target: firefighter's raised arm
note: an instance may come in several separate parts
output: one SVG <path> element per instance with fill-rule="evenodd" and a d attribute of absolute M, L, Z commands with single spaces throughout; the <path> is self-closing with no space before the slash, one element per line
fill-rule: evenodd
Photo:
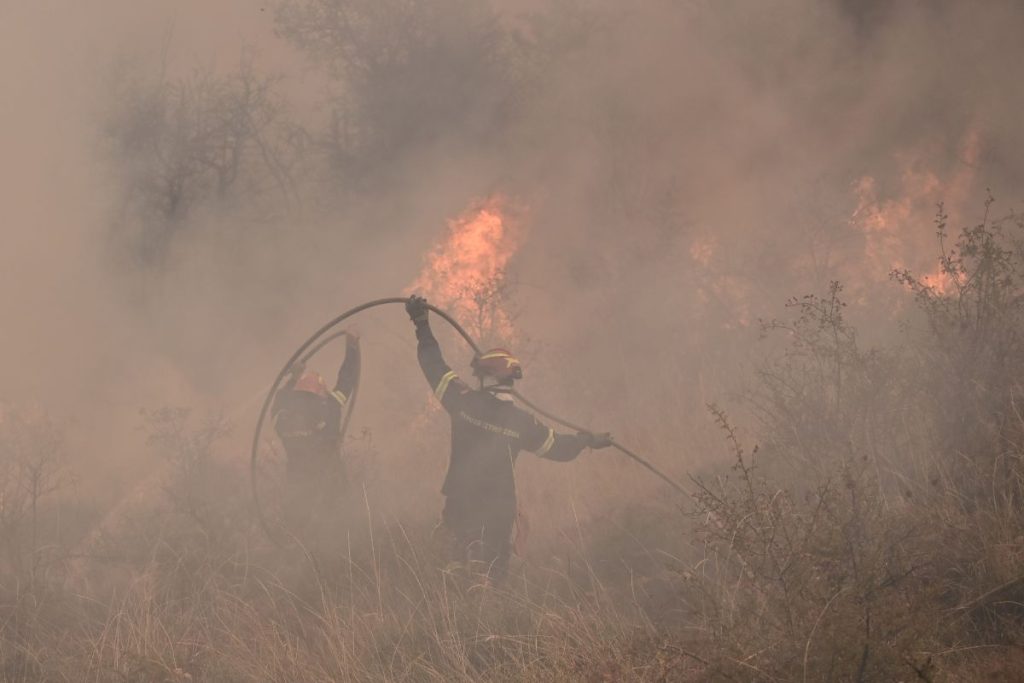
<path fill-rule="evenodd" d="M 359 337 L 349 332 L 346 336 L 346 351 L 345 358 L 339 370 L 336 383 L 332 395 L 343 408 L 347 404 L 359 380 L 361 365 L 361 357 Z"/>
<path fill-rule="evenodd" d="M 414 324 L 416 329 L 418 362 L 436 397 L 449 412 L 452 410 L 456 397 L 465 392 L 468 388 L 444 360 L 440 347 L 430 327 L 425 299 L 413 295 L 406 304 L 406 310 Z"/>
<path fill-rule="evenodd" d="M 335 386 L 329 393 L 329 398 L 332 408 L 329 412 L 325 430 L 333 438 L 340 435 L 343 414 L 359 380 L 361 358 L 358 337 L 350 333 L 346 337 L 346 353 L 345 358 L 339 370 Z"/>

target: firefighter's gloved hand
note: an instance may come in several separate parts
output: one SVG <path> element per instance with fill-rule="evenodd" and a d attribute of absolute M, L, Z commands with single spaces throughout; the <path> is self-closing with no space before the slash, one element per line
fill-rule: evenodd
<path fill-rule="evenodd" d="M 590 432 L 581 432 L 577 435 L 584 443 L 586 448 L 595 449 L 602 449 L 612 446 L 612 439 L 610 433 L 601 433 L 597 434 Z"/>
<path fill-rule="evenodd" d="M 426 322 L 428 314 L 427 301 L 422 297 L 414 295 L 408 299 L 405 306 L 406 310 L 412 321 L 418 325 L 423 322 Z"/>

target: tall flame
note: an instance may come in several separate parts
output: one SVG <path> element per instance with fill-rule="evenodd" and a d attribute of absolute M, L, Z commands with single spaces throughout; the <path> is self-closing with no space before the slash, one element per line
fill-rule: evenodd
<path fill-rule="evenodd" d="M 479 337 L 498 337 L 507 339 L 514 336 L 512 322 L 504 304 L 505 273 L 509 262 L 522 244 L 522 232 L 518 223 L 511 218 L 507 202 L 502 196 L 496 195 L 475 203 L 461 215 L 449 221 L 446 236 L 427 253 L 422 271 L 406 292 L 424 295 L 433 303 L 449 311 L 463 322 Z"/>

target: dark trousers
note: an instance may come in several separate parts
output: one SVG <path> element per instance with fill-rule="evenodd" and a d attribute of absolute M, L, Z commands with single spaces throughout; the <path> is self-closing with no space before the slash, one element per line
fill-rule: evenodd
<path fill-rule="evenodd" d="M 514 499 L 507 500 L 479 495 L 450 495 L 446 498 L 442 516 L 442 522 L 451 535 L 451 545 L 449 549 L 449 560 L 461 562 L 473 561 L 483 563 L 486 572 L 492 579 L 500 580 L 507 572 L 511 548 L 511 537 L 515 518 L 516 504 Z"/>
<path fill-rule="evenodd" d="M 322 526 L 326 527 L 335 522 L 336 513 L 339 509 L 339 501 L 343 498 L 345 481 L 343 464 L 335 453 L 308 449 L 302 450 L 294 449 L 288 453 L 285 510 L 286 519 L 290 532 L 302 536 L 319 531 L 317 527 Z"/>

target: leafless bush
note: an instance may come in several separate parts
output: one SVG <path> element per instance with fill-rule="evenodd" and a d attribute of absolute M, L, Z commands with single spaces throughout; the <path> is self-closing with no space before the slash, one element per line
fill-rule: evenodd
<path fill-rule="evenodd" d="M 746 453 L 722 410 L 712 407 L 716 419 L 727 435 L 734 458 L 731 474 L 695 481 L 696 530 L 704 544 L 704 556 L 684 578 L 693 586 L 689 598 L 702 620 L 710 673 L 735 680 L 895 680 L 927 665 L 920 657 L 922 615 L 928 612 L 930 594 L 923 569 L 928 559 L 915 540 L 921 528 L 897 517 L 883 504 L 876 476 L 866 457 L 836 460 L 815 469 L 820 474 L 814 490 L 802 493 L 757 474 L 758 450 Z"/>
<path fill-rule="evenodd" d="M 728 441 L 733 458 L 732 471 L 695 478 L 694 527 L 703 544 L 703 555 L 684 575 L 687 605 L 699 619 L 705 677 L 741 680 L 939 680 L 985 665 L 974 651 L 981 649 L 1001 658 L 1024 634 L 1024 541 L 1019 532 L 1023 522 L 1019 399 L 1024 317 L 1018 277 L 1024 258 L 1018 217 L 989 221 L 990 197 L 982 223 L 964 230 L 951 248 L 946 243 L 946 220 L 941 210 L 937 221 L 943 284 L 927 281 L 901 270 L 892 277 L 913 290 L 925 330 L 912 328 L 905 349 L 862 350 L 844 316 L 840 284 L 833 283 L 826 297 L 808 296 L 790 301 L 791 317 L 762 323 L 763 333 L 785 335 L 786 349 L 759 370 L 759 385 L 751 397 L 765 446 L 747 453 L 722 409 L 710 408 Z"/>
<path fill-rule="evenodd" d="M 244 569 L 241 564 L 251 532 L 248 500 L 237 492 L 244 489 L 245 471 L 218 457 L 217 447 L 228 433 L 228 423 L 218 415 L 209 415 L 194 424 L 189 409 L 165 408 L 143 413 L 148 444 L 157 457 L 150 484 L 142 487 L 142 509 L 134 512 L 118 531 L 105 540 L 104 555 L 117 558 L 136 572 L 145 572 L 155 589 L 167 590 L 180 597 L 202 599 L 195 592 L 195 585 L 215 585 L 229 580 Z"/>
<path fill-rule="evenodd" d="M 905 270 L 893 272 L 894 279 L 913 290 L 927 326 L 916 334 L 913 355 L 917 392 L 912 399 L 923 407 L 923 415 L 938 436 L 939 450 L 947 456 L 934 466 L 948 472 L 960 487 L 972 485 L 973 477 L 958 477 L 959 465 L 991 467 L 1000 471 L 1009 487 L 1002 495 L 1011 495 L 1020 477 L 1019 458 L 1012 456 L 1013 447 L 1022 441 L 1017 407 L 1024 381 L 1024 282 L 1020 281 L 1024 264 L 1024 219 L 1014 214 L 993 221 L 989 216 L 994 199 L 987 198 L 982 222 L 962 230 L 953 245 L 948 245 L 947 218 L 940 205 L 936 220 L 939 251 L 940 281 L 920 278 Z M 962 490 L 967 497 L 986 496 L 988 490 Z"/>
<path fill-rule="evenodd" d="M 71 483 L 64 446 L 64 427 L 43 411 L 5 410 L 0 413 L 0 542 L 3 548 L 3 582 L 7 591 L 33 590 L 46 569 L 52 569 L 61 552 L 60 519 L 56 504 L 57 494 Z"/>
<path fill-rule="evenodd" d="M 185 78 L 148 80 L 127 69 L 117 76 L 114 86 L 119 107 L 110 113 L 107 129 L 110 152 L 124 178 L 124 204 L 115 225 L 130 257 L 147 267 L 158 266 L 166 259 L 178 233 L 193 224 L 196 211 L 228 207 L 246 213 L 251 222 L 295 208 L 299 200 L 295 180 L 307 142 L 302 130 L 285 119 L 276 89 L 276 78 L 259 74 L 245 56 L 234 72 L 223 74 L 200 70 Z"/>
<path fill-rule="evenodd" d="M 858 342 L 856 332 L 845 319 L 841 284 L 833 281 L 826 296 L 808 295 L 790 300 L 785 306 L 793 313 L 787 318 L 761 321 L 761 336 L 783 336 L 787 346 L 780 355 L 765 362 L 758 371 L 758 386 L 747 398 L 760 422 L 760 433 L 766 449 L 781 456 L 779 460 L 792 466 L 791 474 L 805 480 L 811 487 L 837 464 L 852 458 L 869 457 L 876 468 L 890 469 L 897 465 L 891 457 L 902 438 L 898 428 L 899 408 L 903 379 L 898 371 L 901 358 L 898 350 L 863 349 Z"/>
<path fill-rule="evenodd" d="M 338 85 L 332 102 L 333 124 L 325 136 L 337 170 L 358 182 L 426 145 L 445 144 L 451 154 L 460 144 L 489 145 L 507 121 L 516 90 L 517 72 L 505 53 L 512 41 L 491 6 L 465 0 L 289 0 L 280 4 L 276 25 L 283 36 L 325 68 Z M 416 125 L 409 125 L 408 112 L 416 112 Z"/>

